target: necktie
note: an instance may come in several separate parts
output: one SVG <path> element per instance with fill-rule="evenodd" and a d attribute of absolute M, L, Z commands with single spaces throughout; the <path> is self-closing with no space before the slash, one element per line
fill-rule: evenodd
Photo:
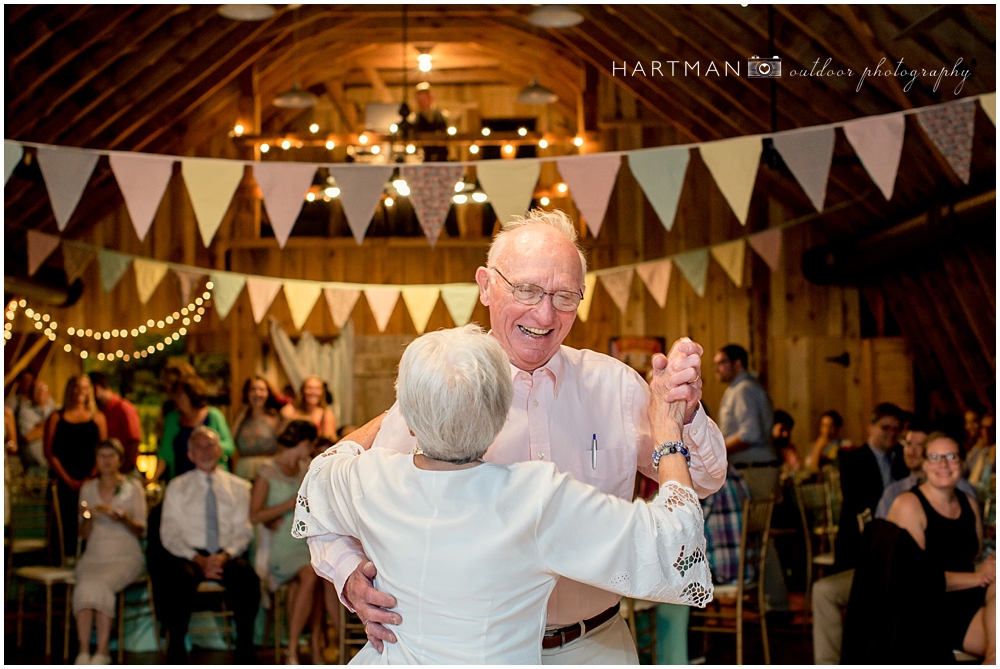
<path fill-rule="evenodd" d="M 220 548 L 219 541 L 219 529 L 216 497 L 212 485 L 213 479 L 209 475 L 205 503 L 206 525 L 206 551 L 210 554 L 214 554 L 218 552 Z"/>

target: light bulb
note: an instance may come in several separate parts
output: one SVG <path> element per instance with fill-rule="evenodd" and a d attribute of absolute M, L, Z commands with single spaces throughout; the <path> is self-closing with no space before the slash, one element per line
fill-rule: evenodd
<path fill-rule="evenodd" d="M 517 132 L 519 136 L 523 137 L 527 135 L 527 129 L 523 127 L 520 127 Z"/>
<path fill-rule="evenodd" d="M 471 145 L 469 149 L 470 153 L 474 155 L 479 153 L 479 149 L 478 145 L 474 144 L 472 145 Z"/>
<path fill-rule="evenodd" d="M 453 136 L 457 134 L 457 128 L 453 126 L 448 126 L 447 131 L 448 135 Z"/>
<path fill-rule="evenodd" d="M 539 202 L 541 206 L 547 206 L 551 203 L 548 197 L 542 197 Z"/>
<path fill-rule="evenodd" d="M 390 133 L 396 133 L 398 130 L 398 125 L 394 123 L 389 126 Z"/>
<path fill-rule="evenodd" d="M 287 139 L 282 141 L 280 147 L 284 150 L 288 150 L 291 146 L 291 142 Z"/>
<path fill-rule="evenodd" d="M 568 185 L 563 182 L 559 182 L 561 183 L 557 184 L 556 189 L 559 193 L 565 194 L 568 190 Z"/>
<path fill-rule="evenodd" d="M 329 150 L 333 150 L 335 147 L 335 142 L 332 140 L 328 140 L 325 145 L 326 149 Z"/>
<path fill-rule="evenodd" d="M 71 336 L 75 334 L 75 330 L 72 326 L 67 329 L 67 334 Z"/>
<path fill-rule="evenodd" d="M 426 73 L 431 71 L 432 67 L 432 58 L 431 54 L 427 53 L 422 53 L 417 56 L 418 64 L 418 69 L 422 72 Z"/>
<path fill-rule="evenodd" d="M 105 355 L 103 352 L 99 352 L 97 355 L 97 359 L 101 361 L 102 361 L 105 359 Z"/>
<path fill-rule="evenodd" d="M 338 197 L 340 193 L 340 189 L 337 187 L 327 187 L 324 191 L 325 196 L 329 198 L 334 198 Z"/>
<path fill-rule="evenodd" d="M 183 325 L 190 325 L 190 319 L 186 317 L 185 316 L 182 320 Z"/>
<path fill-rule="evenodd" d="M 504 152 L 508 154 L 512 154 L 514 151 L 514 146 L 510 144 L 506 144 L 504 147 Z"/>
<path fill-rule="evenodd" d="M 86 359 L 88 356 L 88 352 L 85 350 L 84 350 L 80 352 L 80 356 L 82 359 Z"/>
<path fill-rule="evenodd" d="M 206 284 L 206 288 L 209 290 L 215 289 L 214 288 L 214 283 L 210 281 L 209 280 Z"/>
<path fill-rule="evenodd" d="M 117 338 L 119 335 L 119 330 L 117 329 L 113 329 L 111 333 L 113 337 Z"/>
<path fill-rule="evenodd" d="M 150 319 L 146 322 L 146 326 L 148 327 L 152 327 L 155 325 L 155 321 L 154 319 Z"/>
<path fill-rule="evenodd" d="M 400 189 L 404 189 L 408 187 L 407 182 L 403 179 L 397 179 L 392 181 L 392 186 L 398 190 Z"/>
<path fill-rule="evenodd" d="M 68 353 L 72 351 L 72 346 L 68 343 L 64 345 L 63 350 Z"/>
<path fill-rule="evenodd" d="M 391 208 L 394 204 L 394 200 L 390 197 L 386 197 L 384 203 L 387 208 Z"/>
<path fill-rule="evenodd" d="M 157 351 L 163 351 L 164 349 L 164 344 L 162 343 L 157 343 L 155 348 L 156 348 Z"/>
<path fill-rule="evenodd" d="M 99 340 L 98 341 L 102 339 L 102 334 L 99 332 L 95 332 L 93 336 L 95 340 Z"/>
<path fill-rule="evenodd" d="M 314 134 L 318 132 L 320 128 L 318 124 L 314 123 L 313 123 L 309 125 L 309 131 Z"/>
<path fill-rule="evenodd" d="M 411 144 L 410 144 L 406 146 L 406 153 L 409 154 L 415 154 L 416 149 L 415 145 Z"/>
<path fill-rule="evenodd" d="M 305 198 L 306 201 L 311 202 L 315 201 L 315 195 L 316 194 L 311 191 L 306 193 Z"/>
<path fill-rule="evenodd" d="M 145 333 L 147 328 L 146 327 L 145 325 L 140 325 L 138 329 L 138 332 L 141 333 Z"/>
<path fill-rule="evenodd" d="M 166 316 L 164 320 L 166 324 L 172 324 L 174 320 L 172 316 Z"/>
<path fill-rule="evenodd" d="M 132 337 L 136 337 L 139 333 L 137 329 L 133 329 L 129 332 Z"/>
<path fill-rule="evenodd" d="M 233 131 L 236 136 L 240 136 L 244 133 L 245 129 L 243 125 L 238 123 L 234 127 Z"/>
<path fill-rule="evenodd" d="M 485 192 L 475 192 L 471 195 L 473 200 L 478 203 L 482 203 L 486 202 L 488 198 Z"/>
<path fill-rule="evenodd" d="M 460 181 L 455 183 L 454 190 L 457 194 L 463 191 L 465 187 L 465 185 L 464 181 Z"/>
<path fill-rule="evenodd" d="M 380 146 L 378 145 L 373 145 L 371 148 L 371 153 L 374 155 L 378 155 L 380 152 Z"/>
<path fill-rule="evenodd" d="M 483 128 L 482 128 L 481 132 L 484 137 L 488 137 L 489 136 L 491 132 L 490 128 L 486 127 L 485 127 Z"/>
<path fill-rule="evenodd" d="M 202 315 L 206 312 L 205 311 L 204 307 L 198 307 L 197 312 L 198 315 Z"/>
<path fill-rule="evenodd" d="M 194 322 L 200 322 L 203 316 L 195 314 L 193 317 Z"/>
<path fill-rule="evenodd" d="M 361 134 L 363 135 L 360 135 L 358 140 L 360 144 L 365 145 L 368 143 L 369 139 L 367 135 L 365 134 Z"/>
<path fill-rule="evenodd" d="M 41 320 L 44 322 L 49 322 L 50 320 L 50 316 L 47 314 L 42 314 L 41 316 Z"/>
<path fill-rule="evenodd" d="M 268 152 L 270 148 L 269 144 L 265 143 L 260 144 L 260 149 L 261 153 L 266 153 Z"/>
<path fill-rule="evenodd" d="M 574 145 L 578 147 L 582 147 L 584 142 L 583 138 L 578 136 L 579 137 L 575 137 L 573 141 Z"/>
<path fill-rule="evenodd" d="M 162 329 L 165 327 L 165 323 L 163 320 L 159 320 L 156 324 L 157 328 Z"/>
<path fill-rule="evenodd" d="M 464 204 L 468 201 L 468 197 L 464 194 L 457 194 L 453 196 L 453 202 L 456 204 Z"/>
<path fill-rule="evenodd" d="M 199 306 L 203 304 L 204 300 L 200 297 L 195 299 L 194 304 Z M 189 310 L 193 310 L 193 308 L 189 308 Z"/>
<path fill-rule="evenodd" d="M 90 337 L 94 334 L 92 330 L 91 329 L 87 329 L 84 333 L 84 334 L 86 337 Z"/>

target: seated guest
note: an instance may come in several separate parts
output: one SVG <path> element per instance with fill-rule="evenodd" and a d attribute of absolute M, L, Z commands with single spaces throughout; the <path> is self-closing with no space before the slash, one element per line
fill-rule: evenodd
<path fill-rule="evenodd" d="M 417 440 L 417 453 L 399 453 L 385 447 L 364 451 L 356 442 L 342 442 L 314 461 L 300 491 L 292 535 L 309 538 L 315 568 L 326 576 L 331 570 L 316 544 L 349 536 L 359 540 L 385 590 L 395 594 L 393 641 L 379 654 L 370 641 L 355 658 L 355 663 L 540 663 L 548 597 L 560 575 L 635 598 L 702 606 L 711 599 L 713 588 L 704 555 L 703 519 L 686 463 L 687 453 L 680 439 L 685 402 L 665 403 L 666 373 L 655 378 L 648 410 L 656 447 L 653 457 L 662 489 L 655 502 L 631 504 L 557 472 L 553 463 L 540 461 L 502 465 L 481 460 L 507 420 L 513 397 L 510 364 L 497 340 L 472 325 L 423 335 L 408 346 L 400 363 L 396 395 L 403 418 Z"/>
<path fill-rule="evenodd" d="M 833 409 L 820 415 L 819 434 L 814 442 L 810 454 L 806 457 L 805 465 L 809 470 L 818 472 L 822 470 L 823 466 L 836 463 L 839 448 L 848 448 L 852 446 L 851 441 L 840 439 L 840 431 L 843 425 L 843 420 L 840 414 Z"/>
<path fill-rule="evenodd" d="M 255 480 L 257 469 L 278 452 L 277 432 L 280 421 L 279 411 L 283 405 L 268 381 L 260 375 L 255 375 L 245 382 L 242 393 L 244 406 L 233 425 L 232 435 L 235 441 L 234 464 L 233 471 L 239 476 L 251 481 Z"/>
<path fill-rule="evenodd" d="M 801 469 L 801 464 L 796 447 L 791 441 L 791 435 L 795 422 L 791 415 L 780 409 L 774 412 L 773 418 L 772 437 L 775 450 L 779 453 L 782 463 L 779 480 L 783 482 L 792 477 Z"/>
<path fill-rule="evenodd" d="M 939 612 L 936 623 L 938 631 L 946 637 L 952 648 L 985 657 L 985 664 L 996 664 L 996 644 L 995 559 L 992 555 L 979 562 L 982 546 L 982 527 L 976 498 L 956 490 L 963 464 L 960 444 L 940 431 L 928 435 L 923 469 L 927 480 L 912 490 L 899 496 L 890 509 L 888 520 L 908 531 L 916 543 L 945 574 L 944 610 Z"/>
<path fill-rule="evenodd" d="M 254 663 L 253 630 L 260 599 L 260 581 L 244 554 L 254 533 L 249 519 L 250 483 L 218 467 L 222 452 L 219 435 L 207 426 L 193 428 L 189 441 L 187 456 L 196 468 L 173 479 L 166 488 L 160 530 L 162 544 L 168 554 L 161 568 L 161 579 L 166 587 L 160 588 L 166 597 L 164 619 L 170 638 L 166 659 L 168 664 L 183 664 L 188 662 L 185 641 L 197 587 L 204 580 L 219 581 L 226 589 L 226 604 L 234 613 L 237 632 L 235 663 Z"/>
<path fill-rule="evenodd" d="M 718 585 L 734 584 L 738 576 L 740 544 L 741 540 L 743 507 L 751 498 L 749 487 L 738 471 L 730 465 L 722 489 L 700 501 L 703 511 L 706 542 L 706 552 L 711 570 L 713 582 Z M 758 567 L 758 560 L 749 559 L 746 568 L 748 578 L 755 578 Z"/>
<path fill-rule="evenodd" d="M 301 391 L 297 400 L 294 404 L 285 405 L 281 411 L 281 415 L 287 422 L 299 418 L 308 420 L 315 424 L 320 435 L 333 438 L 337 435 L 336 419 L 333 413 L 328 407 L 331 400 L 325 383 L 318 376 L 309 376 L 302 382 Z"/>
<path fill-rule="evenodd" d="M 269 556 L 270 591 L 275 591 L 284 583 L 292 582 L 287 598 L 288 624 L 288 647 L 286 661 L 290 664 L 298 664 L 299 639 L 306 622 L 314 612 L 312 643 L 312 659 L 315 664 L 322 661 L 321 629 L 323 609 L 315 605 L 318 599 L 318 578 L 310 563 L 310 553 L 305 541 L 292 537 L 291 532 L 297 494 L 312 457 L 312 450 L 317 434 L 315 425 L 308 421 L 297 419 L 288 424 L 277 438 L 280 450 L 274 458 L 260 467 L 252 491 L 250 511 L 250 522 L 264 524 L 274 533 Z"/>
<path fill-rule="evenodd" d="M 120 473 L 124 450 L 118 440 L 112 438 L 99 443 L 96 449 L 97 477 L 85 482 L 80 491 L 80 535 L 87 541 L 85 550 L 76 566 L 73 605 L 80 649 L 75 664 L 110 664 L 109 640 L 112 622 L 116 614 L 116 595 L 138 577 L 143 572 L 144 560 L 139 538 L 146 529 L 146 506 L 144 490 L 139 482 Z M 89 652 L 92 628 L 96 622 L 97 642 L 96 652 L 91 656 Z"/>
<path fill-rule="evenodd" d="M 124 455 L 121 465 L 121 472 L 127 474 L 134 471 L 142 437 L 141 424 L 138 413 L 134 405 L 114 392 L 111 388 L 110 381 L 106 375 L 100 372 L 91 372 L 89 376 L 94 387 L 95 397 L 99 407 L 106 417 L 108 437 L 117 439 L 124 449 Z"/>
<path fill-rule="evenodd" d="M 206 385 L 200 377 L 193 375 L 185 375 L 173 385 L 172 398 L 176 408 L 164 418 L 164 426 L 158 454 L 159 460 L 156 479 L 166 474 L 167 481 L 196 467 L 188 457 L 188 445 L 190 436 L 195 428 L 202 426 L 208 427 L 218 435 L 222 452 L 220 464 L 224 464 L 232 455 L 235 449 L 226 419 L 220 410 L 208 404 L 208 393 Z"/>

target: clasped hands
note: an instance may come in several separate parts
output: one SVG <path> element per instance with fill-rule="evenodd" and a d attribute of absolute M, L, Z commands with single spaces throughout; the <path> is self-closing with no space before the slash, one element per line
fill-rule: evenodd
<path fill-rule="evenodd" d="M 201 570 L 205 578 L 209 580 L 221 580 L 223 573 L 223 566 L 229 560 L 229 555 L 225 552 L 221 552 L 207 556 L 196 554 L 193 559 L 195 563 Z"/>
<path fill-rule="evenodd" d="M 653 377 L 650 383 L 650 390 L 654 399 L 668 404 L 682 400 L 685 404 L 683 424 L 691 423 L 701 402 L 703 381 L 701 377 L 701 358 L 703 354 L 703 347 L 686 337 L 682 337 L 673 344 L 667 356 L 656 354 L 652 358 Z"/>

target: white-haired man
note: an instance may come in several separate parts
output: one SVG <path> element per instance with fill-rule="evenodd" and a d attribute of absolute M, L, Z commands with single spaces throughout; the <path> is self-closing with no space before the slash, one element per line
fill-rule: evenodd
<path fill-rule="evenodd" d="M 583 294 L 586 260 L 577 242 L 575 227 L 562 211 L 535 211 L 506 225 L 491 247 L 486 264 L 475 272 L 482 303 L 490 309 L 491 331 L 509 357 L 515 397 L 506 425 L 485 455 L 488 461 L 504 464 L 532 460 L 554 462 L 559 470 L 609 493 L 631 500 L 637 470 L 655 480 L 651 459 L 654 446 L 647 412 L 648 386 L 635 371 L 607 355 L 562 346 L 572 326 Z M 637 653 L 623 619 L 618 613 L 620 596 L 562 578 L 549 600 L 542 657 L 545 664 L 638 664 Z M 691 475 L 694 490 L 702 497 L 717 491 L 725 479 L 727 464 L 723 434 L 700 408 L 702 346 L 684 338 L 673 345 L 668 358 L 660 355 L 653 358 L 654 373 L 668 375 L 664 401 L 686 401 L 684 439 L 692 459 Z M 345 604 L 358 612 L 375 647 L 396 640 L 389 626 L 400 621 L 392 594 L 373 589 L 374 567 L 351 539 L 310 538 L 314 568 L 335 583 Z M 376 419 L 350 437 L 361 444 L 411 450 L 415 442 L 405 438 L 409 432 L 396 404 L 382 418 Z"/>

